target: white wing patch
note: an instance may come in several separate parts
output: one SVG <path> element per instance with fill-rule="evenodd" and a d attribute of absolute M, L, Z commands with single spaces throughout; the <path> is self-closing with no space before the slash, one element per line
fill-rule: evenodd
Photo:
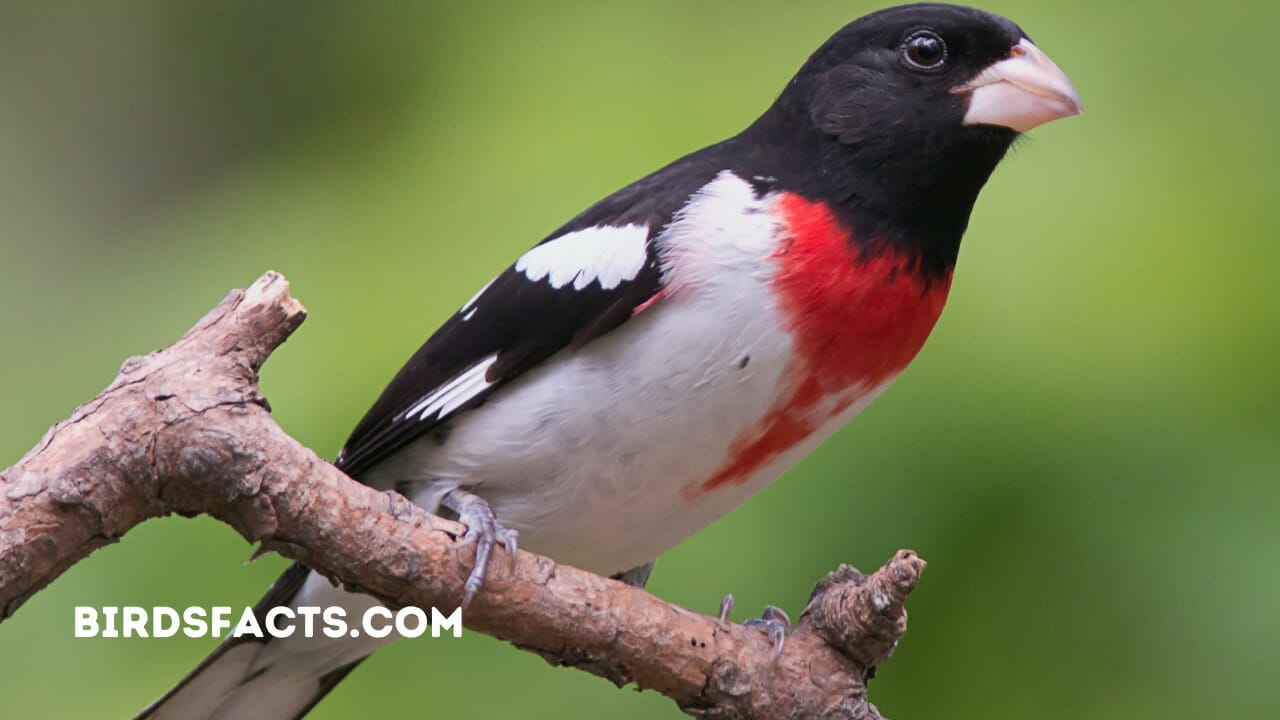
<path fill-rule="evenodd" d="M 485 374 L 488 369 L 497 359 L 497 354 L 493 354 L 477 363 L 437 389 L 402 414 L 401 419 L 412 419 L 424 420 L 438 413 L 442 417 L 449 414 L 482 392 L 492 384 L 486 380 Z"/>
<path fill-rule="evenodd" d="M 525 253 L 516 263 L 515 269 L 534 282 L 547 278 L 552 288 L 559 289 L 572 282 L 574 290 L 581 290 L 595 280 L 604 290 L 611 290 L 623 282 L 632 280 L 640 273 L 646 261 L 646 244 L 649 229 L 642 225 L 631 224 L 624 226 L 601 226 L 574 231 L 537 246 Z"/>

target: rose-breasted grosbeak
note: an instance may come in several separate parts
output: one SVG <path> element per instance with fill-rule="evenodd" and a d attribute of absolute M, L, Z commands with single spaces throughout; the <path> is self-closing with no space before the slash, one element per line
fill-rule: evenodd
<path fill-rule="evenodd" d="M 460 307 L 405 365 L 354 431 L 337 460 L 338 468 L 374 487 L 394 488 L 428 509 L 454 514 L 470 528 L 462 541 L 480 543 L 466 599 L 477 591 L 495 545 L 522 546 L 569 564 L 643 585 L 655 558 L 756 493 L 868 405 L 917 354 L 943 309 L 960 241 L 979 191 L 1020 132 L 1082 110 L 1071 83 L 1013 22 L 977 9 L 917 4 L 874 13 L 845 26 L 814 53 L 764 114 L 741 133 L 676 161 L 593 205 L 535 246 Z M 173 718 L 298 718 L 353 667 L 387 639 L 297 638 L 231 640 L 142 716 Z M 345 605 L 353 618 L 377 601 L 334 588 L 323 577 L 295 565 L 259 605 Z"/>

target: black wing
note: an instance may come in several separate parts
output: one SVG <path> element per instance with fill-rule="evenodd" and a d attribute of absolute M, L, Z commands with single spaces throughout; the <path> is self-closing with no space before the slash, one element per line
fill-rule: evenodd
<path fill-rule="evenodd" d="M 734 167 L 754 154 L 755 148 L 743 146 L 736 137 L 684 157 L 596 203 L 543 240 L 540 246 L 584 230 L 633 226 L 647 228 L 644 265 L 635 276 L 609 288 L 598 282 L 553 286 L 549 277 L 534 281 L 513 264 L 435 332 L 397 374 L 352 433 L 335 463 L 341 470 L 356 477 L 400 448 L 464 410 L 482 403 L 497 388 L 561 350 L 576 348 L 622 325 L 660 291 L 661 273 L 654 241 L 693 194 L 727 168 L 751 178 L 746 167 Z"/>
<path fill-rule="evenodd" d="M 686 157 L 599 202 L 542 241 L 540 246 L 579 231 L 632 226 L 647 228 L 644 265 L 634 277 L 607 289 L 599 282 L 553 286 L 549 277 L 533 280 L 513 264 L 433 334 L 398 373 L 352 433 L 335 464 L 345 472 L 356 477 L 392 453 L 463 410 L 481 404 L 494 390 L 564 348 L 576 348 L 620 326 L 660 291 L 661 274 L 653 241 L 692 194 L 724 168 L 718 157 L 724 143 Z"/>
<path fill-rule="evenodd" d="M 346 473 L 357 476 L 389 454 L 458 412 L 481 403 L 493 390 L 570 344 L 580 345 L 616 327 L 629 318 L 636 308 L 657 293 L 659 277 L 656 258 L 650 254 L 637 277 L 607 290 L 595 282 L 576 290 L 572 283 L 557 289 L 545 280 L 533 281 L 513 266 L 502 273 L 473 300 L 436 331 L 397 374 L 353 432 L 336 463 Z"/>

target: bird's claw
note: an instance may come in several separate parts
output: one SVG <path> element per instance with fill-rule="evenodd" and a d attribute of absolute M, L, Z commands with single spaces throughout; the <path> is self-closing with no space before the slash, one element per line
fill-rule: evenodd
<path fill-rule="evenodd" d="M 477 545 L 474 565 L 464 584 L 461 608 L 466 609 L 483 585 L 494 547 L 500 542 L 510 556 L 512 571 L 516 566 L 518 547 L 518 533 L 499 523 L 488 503 L 478 496 L 459 490 L 455 490 L 447 496 L 442 504 L 451 509 L 458 515 L 458 521 L 468 528 L 455 542 L 452 547 L 457 550 L 473 544 Z"/>
<path fill-rule="evenodd" d="M 723 625 L 729 622 L 728 618 L 734 606 L 735 601 L 734 597 L 731 593 L 725 595 L 722 600 L 717 618 L 719 623 Z"/>
<path fill-rule="evenodd" d="M 792 629 L 792 623 L 786 612 L 775 606 L 766 605 L 760 617 L 748 619 L 742 624 L 746 627 L 753 627 L 761 629 L 774 646 L 773 659 L 778 659 L 781 655 L 785 646 L 785 642 Z"/>
<path fill-rule="evenodd" d="M 792 623 L 786 612 L 776 606 L 766 605 L 759 618 L 750 618 L 743 623 L 743 627 L 755 627 L 764 631 L 774 647 L 773 660 L 780 657 L 784 648 L 786 638 L 792 630 Z M 717 620 L 722 624 L 727 624 L 735 602 L 733 594 L 726 594 L 721 602 Z"/>

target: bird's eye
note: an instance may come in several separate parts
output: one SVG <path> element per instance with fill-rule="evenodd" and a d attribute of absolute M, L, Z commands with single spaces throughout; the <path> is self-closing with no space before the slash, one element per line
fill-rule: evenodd
<path fill-rule="evenodd" d="M 935 33 L 928 31 L 919 31 L 909 36 L 902 44 L 900 50 L 902 58 L 907 65 L 917 70 L 935 70 L 943 64 L 947 55 L 946 43 Z"/>

